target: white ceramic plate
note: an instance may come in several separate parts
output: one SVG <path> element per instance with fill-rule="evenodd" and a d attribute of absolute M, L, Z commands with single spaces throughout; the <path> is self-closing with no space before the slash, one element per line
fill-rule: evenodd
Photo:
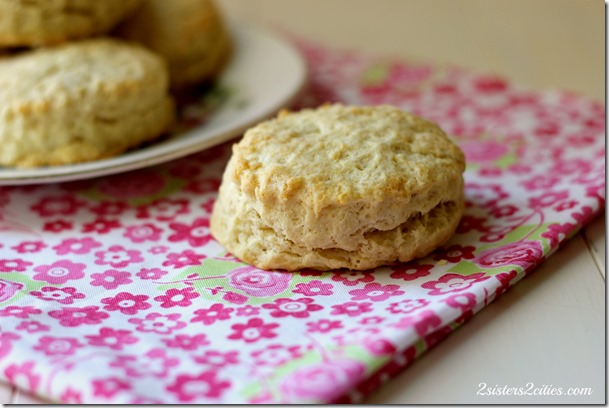
<path fill-rule="evenodd" d="M 43 183 L 76 180 L 112 174 L 145 167 L 178 158 L 217 145 L 238 135 L 255 123 L 272 115 L 281 108 L 289 105 L 304 86 L 306 79 L 306 66 L 301 56 L 291 45 L 267 31 L 253 26 L 231 24 L 231 31 L 234 42 L 233 56 L 218 82 L 215 88 L 222 90 L 225 95 L 221 104 L 211 111 L 203 123 L 164 140 L 128 152 L 117 157 L 79 164 L 29 169 L 21 169 L 0 167 L 0 185 L 9 185 Z M 195 106 L 191 111 L 198 111 Z"/>

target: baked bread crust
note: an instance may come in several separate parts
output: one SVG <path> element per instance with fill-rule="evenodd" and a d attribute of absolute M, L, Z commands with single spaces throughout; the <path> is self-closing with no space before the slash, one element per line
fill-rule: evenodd
<path fill-rule="evenodd" d="M 0 165 L 29 167 L 75 163 L 113 156 L 145 141 L 155 138 L 168 128 L 174 117 L 173 101 L 168 94 L 168 80 L 166 67 L 160 58 L 141 47 L 116 40 L 100 38 L 35 50 L 0 60 L 0 88 L 2 92 L 0 103 Z"/>
<path fill-rule="evenodd" d="M 355 107 L 333 105 L 314 110 L 304 110 L 298 113 L 284 113 L 247 131 L 242 141 L 233 147 L 233 154 L 226 169 L 211 222 L 211 233 L 234 255 L 261 268 L 294 270 L 304 268 L 324 270 L 337 268 L 366 269 L 397 261 L 404 262 L 425 255 L 448 240 L 456 228 L 463 209 L 463 173 L 465 166 L 465 156 L 437 125 L 391 106 Z"/>
<path fill-rule="evenodd" d="M 53 45 L 72 40 L 82 39 L 106 33 L 138 7 L 142 0 L 0 0 L 0 47 Z"/>
<path fill-rule="evenodd" d="M 115 34 L 123 39 L 139 43 L 163 57 L 167 62 L 170 74 L 171 88 L 178 89 L 211 80 L 221 71 L 231 54 L 232 44 L 223 20 L 214 2 L 210 0 L 146 0 L 134 15 L 118 27 Z"/>

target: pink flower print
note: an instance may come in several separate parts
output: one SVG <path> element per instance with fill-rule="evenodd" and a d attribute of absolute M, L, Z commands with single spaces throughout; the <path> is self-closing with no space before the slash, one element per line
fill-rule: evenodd
<path fill-rule="evenodd" d="M 166 377 L 169 370 L 170 369 L 179 365 L 179 359 L 169 357 L 164 349 L 157 348 L 153 348 L 145 354 L 146 359 L 142 365 L 143 370 L 148 374 L 160 378 Z"/>
<path fill-rule="evenodd" d="M 40 251 L 47 246 L 43 241 L 24 241 L 10 248 L 19 253 L 35 253 Z"/>
<path fill-rule="evenodd" d="M 206 309 L 198 309 L 193 313 L 197 316 L 192 319 L 191 322 L 201 322 L 205 325 L 209 325 L 213 324 L 217 320 L 226 320 L 230 318 L 230 314 L 232 313 L 234 309 L 225 307 L 222 303 L 217 303 Z"/>
<path fill-rule="evenodd" d="M 600 205 L 604 205 L 606 193 L 605 192 L 605 182 L 603 178 L 602 180 L 590 185 L 586 186 L 586 196 L 594 198 L 600 201 Z"/>
<path fill-rule="evenodd" d="M 551 248 L 556 248 L 565 238 L 571 234 L 576 227 L 574 224 L 568 223 L 563 224 L 551 224 L 548 226 L 548 230 L 542 233 L 540 237 L 547 238 L 550 242 Z"/>
<path fill-rule="evenodd" d="M 211 198 L 207 200 L 207 201 L 200 205 L 200 207 L 204 210 L 209 214 L 210 214 L 213 212 L 213 208 L 216 200 L 214 199 L 216 198 Z"/>
<path fill-rule="evenodd" d="M 239 351 L 233 350 L 225 352 L 213 350 L 207 350 L 200 356 L 194 356 L 193 358 L 197 363 L 212 366 L 212 367 L 221 368 L 230 365 L 234 365 L 239 363 L 238 356 Z"/>
<path fill-rule="evenodd" d="M 497 274 L 495 277 L 499 282 L 500 284 L 495 291 L 496 298 L 505 292 L 514 284 L 513 280 L 518 276 L 516 270 L 510 270 L 512 271 Z"/>
<path fill-rule="evenodd" d="M 362 325 L 377 325 L 385 320 L 385 318 L 384 317 L 376 316 L 369 316 L 371 317 L 366 317 L 361 319 L 359 322 Z"/>
<path fill-rule="evenodd" d="M 583 159 L 572 159 L 568 160 L 558 160 L 554 162 L 554 166 L 549 170 L 551 174 L 568 175 L 579 173 L 586 173 L 590 172 L 592 168 L 592 164 L 589 160 Z"/>
<path fill-rule="evenodd" d="M 33 263 L 20 259 L 0 259 L 0 272 L 11 272 L 15 271 L 18 272 L 22 272 L 26 271 L 27 267 L 33 265 Z"/>
<path fill-rule="evenodd" d="M 229 303 L 238 304 L 242 304 L 247 302 L 249 298 L 248 297 L 235 292 L 229 291 L 227 291 L 223 294 L 222 299 Z"/>
<path fill-rule="evenodd" d="M 10 299 L 18 293 L 24 286 L 23 284 L 16 282 L 8 281 L 0 278 L 0 303 Z"/>
<path fill-rule="evenodd" d="M 362 344 L 371 354 L 379 356 L 385 355 L 393 355 L 397 350 L 394 344 L 391 343 L 388 339 L 371 337 L 364 340 Z"/>
<path fill-rule="evenodd" d="M 313 403 L 323 401 L 333 401 L 348 390 L 352 388 L 361 381 L 365 372 L 365 366 L 360 362 L 354 360 L 340 359 L 335 359 L 327 362 L 325 361 L 307 365 L 296 369 L 281 380 L 280 387 L 282 394 L 287 398 L 287 402 L 308 402 Z"/>
<path fill-rule="evenodd" d="M 396 323 L 393 326 L 400 329 L 406 329 L 414 326 L 415 329 L 419 336 L 423 336 L 436 330 L 442 323 L 440 317 L 436 315 L 433 311 L 429 310 L 425 310 L 415 316 L 407 316 L 401 319 Z"/>
<path fill-rule="evenodd" d="M 183 160 L 172 162 L 169 172 L 172 176 L 188 180 L 191 180 L 197 176 L 201 171 L 201 167 L 197 164 Z"/>
<path fill-rule="evenodd" d="M 93 395 L 97 397 L 101 397 L 107 399 L 114 397 L 118 393 L 122 391 L 126 391 L 132 389 L 128 382 L 115 377 L 110 377 L 105 379 L 95 379 L 91 381 L 93 388 Z"/>
<path fill-rule="evenodd" d="M 86 254 L 95 248 L 100 247 L 101 243 L 89 237 L 79 239 L 77 238 L 71 238 L 63 240 L 60 244 L 52 247 L 58 255 L 63 255 L 71 253 L 76 254 Z"/>
<path fill-rule="evenodd" d="M 556 192 L 547 192 L 539 196 L 529 198 L 529 206 L 532 208 L 537 208 L 550 207 L 563 200 L 569 198 L 569 192 L 566 190 Z"/>
<path fill-rule="evenodd" d="M 12 348 L 12 341 L 20 339 L 22 337 L 18 334 L 9 332 L 4 332 L 0 333 L 0 360 L 4 358 L 4 357 L 8 355 Z"/>
<path fill-rule="evenodd" d="M 143 268 L 135 275 L 139 277 L 143 280 L 156 280 L 169 273 L 165 271 L 158 268 Z"/>
<path fill-rule="evenodd" d="M 579 204 L 579 202 L 575 200 L 566 200 L 568 201 L 563 201 L 559 203 L 553 208 L 555 211 L 560 212 L 573 208 L 577 205 Z"/>
<path fill-rule="evenodd" d="M 163 401 L 145 396 L 137 396 L 129 402 L 129 404 L 134 405 L 162 405 Z"/>
<path fill-rule="evenodd" d="M 51 301 L 56 301 L 62 304 L 73 304 L 75 299 L 85 299 L 85 294 L 76 291 L 78 290 L 74 287 L 61 287 L 63 288 L 56 287 L 46 286 L 37 291 L 31 291 L 30 294 L 42 300 Z"/>
<path fill-rule="evenodd" d="M 483 208 L 492 207 L 496 206 L 501 201 L 509 197 L 509 196 L 499 184 L 484 184 L 472 183 L 470 182 L 465 185 L 467 203 L 476 205 Z"/>
<path fill-rule="evenodd" d="M 177 233 L 169 236 L 168 240 L 171 242 L 178 242 L 186 240 L 190 246 L 196 247 L 204 245 L 212 239 L 209 229 L 209 218 L 197 218 L 191 225 L 179 223 L 172 223 L 168 226 Z"/>
<path fill-rule="evenodd" d="M 95 205 L 90 207 L 90 211 L 96 214 L 101 216 L 108 215 L 119 215 L 123 213 L 128 207 L 126 203 L 119 201 L 103 201 Z"/>
<path fill-rule="evenodd" d="M 75 327 L 86 324 L 93 325 L 102 323 L 102 320 L 108 318 L 110 314 L 97 310 L 100 308 L 96 306 L 87 306 L 82 308 L 68 307 L 63 307 L 62 310 L 56 310 L 48 312 L 48 315 L 58 320 L 60 325 L 67 327 Z"/>
<path fill-rule="evenodd" d="M 176 269 L 181 268 L 187 266 L 200 265 L 202 260 L 207 257 L 204 255 L 198 254 L 191 250 L 186 250 L 179 253 L 171 253 L 167 254 L 166 260 L 161 264 L 164 266 L 172 266 Z"/>
<path fill-rule="evenodd" d="M 61 355 L 65 356 L 74 354 L 78 348 L 83 347 L 76 338 L 68 337 L 62 337 L 44 336 L 39 339 L 38 344 L 33 349 L 41 351 L 48 356 Z"/>
<path fill-rule="evenodd" d="M 50 221 L 45 223 L 43 227 L 43 230 L 49 232 L 58 233 L 63 231 L 72 229 L 73 225 L 70 221 L 63 220 L 59 219 L 61 220 Z"/>
<path fill-rule="evenodd" d="M 505 92 L 509 86 L 507 82 L 503 79 L 498 77 L 490 76 L 480 77 L 474 79 L 474 85 L 476 90 L 482 93 L 496 93 Z"/>
<path fill-rule="evenodd" d="M 121 292 L 115 296 L 102 299 L 101 303 L 105 304 L 104 310 L 111 311 L 119 311 L 123 314 L 128 315 L 133 315 L 137 313 L 141 310 L 146 310 L 152 307 L 150 303 L 146 302 L 149 298 L 147 295 L 136 295 L 126 292 Z"/>
<path fill-rule="evenodd" d="M 43 313 L 42 311 L 32 306 L 8 306 L 5 308 L 0 310 L 0 316 L 7 317 L 11 316 L 13 317 L 26 319 L 31 315 L 35 315 Z"/>
<path fill-rule="evenodd" d="M 459 293 L 451 296 L 446 299 L 445 300 L 448 305 L 454 308 L 457 308 L 464 312 L 473 309 L 476 304 L 476 298 L 475 294 L 466 292 L 464 293 Z"/>
<path fill-rule="evenodd" d="M 300 276 L 304 277 L 309 276 L 321 276 L 325 273 L 323 272 L 318 271 L 314 270 L 304 269 L 299 272 Z"/>
<path fill-rule="evenodd" d="M 390 275 L 391 278 L 396 279 L 401 279 L 407 281 L 415 280 L 418 278 L 426 276 L 430 274 L 430 270 L 434 265 L 426 264 L 407 263 L 389 267 L 394 271 Z"/>
<path fill-rule="evenodd" d="M 278 344 L 272 344 L 262 349 L 252 352 L 251 355 L 256 365 L 279 366 L 293 360 L 297 359 L 302 356 L 301 347 L 297 345 L 295 346 L 286 346 Z"/>
<path fill-rule="evenodd" d="M 16 330 L 22 330 L 27 332 L 28 333 L 35 333 L 39 332 L 48 331 L 50 330 L 50 326 L 45 325 L 37 321 L 31 320 L 33 321 L 22 321 L 16 328 Z"/>
<path fill-rule="evenodd" d="M 273 338 L 278 336 L 274 331 L 280 325 L 276 323 L 265 323 L 261 318 L 251 318 L 244 324 L 238 323 L 231 326 L 234 331 L 226 338 L 233 340 L 242 340 L 249 344 L 260 340 L 264 338 Z"/>
<path fill-rule="evenodd" d="M 85 233 L 90 232 L 101 234 L 106 234 L 113 230 L 121 227 L 122 225 L 119 220 L 113 219 L 108 219 L 100 217 L 89 223 L 84 223 L 81 231 Z"/>
<path fill-rule="evenodd" d="M 518 241 L 501 246 L 501 247 L 489 249 L 479 254 L 475 262 L 484 267 L 493 268 L 508 265 L 516 265 L 524 267 L 539 262 L 543 256 L 543 251 L 540 242 L 536 241 Z"/>
<path fill-rule="evenodd" d="M 168 221 L 173 220 L 176 216 L 189 213 L 188 205 L 188 201 L 183 199 L 174 200 L 168 199 L 160 199 L 155 201 L 150 205 L 138 207 L 137 212 L 137 218 L 152 218 L 161 221 Z"/>
<path fill-rule="evenodd" d="M 110 367 L 116 367 L 124 370 L 125 374 L 130 377 L 134 377 L 139 378 L 147 376 L 153 376 L 158 378 L 162 378 L 167 376 L 169 370 L 173 367 L 179 365 L 179 359 L 168 357 L 165 350 L 157 348 L 153 348 L 146 353 L 138 360 L 137 356 L 133 355 L 119 355 L 115 360 L 110 363 Z"/>
<path fill-rule="evenodd" d="M 41 380 L 40 376 L 34 373 L 35 361 L 27 361 L 21 364 L 15 363 L 6 367 L 3 373 L 10 384 L 16 385 L 33 393 L 35 393 Z"/>
<path fill-rule="evenodd" d="M 492 178 L 494 177 L 501 176 L 503 172 L 500 168 L 490 166 L 482 164 L 480 168 L 478 169 L 478 173 L 480 176 Z"/>
<path fill-rule="evenodd" d="M 153 254 L 157 254 L 166 253 L 169 249 L 169 247 L 163 245 L 159 245 L 151 248 L 147 251 Z"/>
<path fill-rule="evenodd" d="M 430 302 L 424 299 L 406 299 L 395 303 L 391 303 L 389 307 L 386 310 L 393 314 L 407 314 L 424 307 L 428 305 Z"/>
<path fill-rule="evenodd" d="M 159 334 L 170 334 L 175 330 L 179 330 L 186 327 L 186 323 L 180 320 L 181 314 L 171 314 L 163 315 L 155 312 L 147 315 L 144 319 L 132 318 L 128 320 L 131 323 L 137 325 L 136 330 L 142 332 L 151 332 Z"/>
<path fill-rule="evenodd" d="M 132 225 L 127 227 L 123 235 L 135 243 L 139 243 L 147 241 L 157 241 L 161 238 L 161 234 L 163 230 L 150 223 L 139 225 Z"/>
<path fill-rule="evenodd" d="M 508 217 L 517 213 L 519 209 L 516 206 L 508 204 L 508 205 L 497 206 L 489 211 L 489 214 L 496 218 L 499 218 Z"/>
<path fill-rule="evenodd" d="M 333 294 L 332 290 L 333 286 L 332 284 L 323 283 L 322 281 L 318 280 L 313 280 L 309 282 L 297 284 L 295 289 L 291 292 L 301 294 L 307 296 L 328 296 Z"/>
<path fill-rule="evenodd" d="M 571 217 L 577 221 L 578 221 L 580 225 L 584 225 L 586 224 L 594 218 L 596 214 L 594 212 L 590 206 L 582 206 L 581 208 L 581 212 L 574 211 L 576 212 L 571 213 Z"/>
<path fill-rule="evenodd" d="M 308 318 L 311 312 L 322 310 L 323 306 L 313 303 L 315 299 L 307 298 L 292 299 L 288 298 L 278 298 L 273 303 L 263 304 L 262 308 L 271 310 L 270 315 L 277 318 L 291 316 L 297 318 Z"/>
<path fill-rule="evenodd" d="M 33 276 L 34 280 L 47 282 L 51 284 L 63 284 L 70 280 L 75 280 L 82 279 L 85 275 L 83 271 L 85 268 L 85 264 L 81 263 L 74 263 L 68 260 L 60 260 L 48 265 L 42 265 L 32 268 L 38 273 Z"/>
<path fill-rule="evenodd" d="M 366 283 L 374 281 L 374 275 L 369 271 L 364 272 L 360 271 L 344 271 L 342 272 L 334 272 L 332 278 L 333 282 L 334 281 L 340 282 L 347 286 L 355 286 L 361 283 Z"/>
<path fill-rule="evenodd" d="M 117 330 L 106 327 L 101 327 L 98 335 L 88 335 L 84 336 L 88 339 L 88 344 L 95 346 L 108 347 L 113 350 L 121 350 L 126 345 L 133 344 L 139 342 L 138 338 L 131 335 L 132 332 L 128 330 Z"/>
<path fill-rule="evenodd" d="M 334 310 L 330 313 L 333 315 L 338 315 L 345 314 L 352 317 L 358 316 L 364 313 L 372 311 L 372 303 L 366 302 L 348 302 L 341 304 L 331 306 Z"/>
<path fill-rule="evenodd" d="M 511 165 L 506 170 L 510 172 L 519 175 L 524 175 L 528 174 L 532 172 L 532 170 L 531 166 L 520 163 L 516 163 Z"/>
<path fill-rule="evenodd" d="M 469 288 L 475 283 L 489 279 L 489 276 L 485 276 L 485 274 L 481 272 L 465 276 L 452 273 L 445 274 L 435 281 L 428 281 L 421 285 L 422 288 L 429 289 L 428 295 L 443 295 L 447 293 L 462 291 Z"/>
<path fill-rule="evenodd" d="M 308 332 L 326 333 L 336 329 L 343 328 L 342 322 L 338 320 L 321 319 L 317 321 L 312 321 L 306 322 Z"/>
<path fill-rule="evenodd" d="M 404 294 L 405 291 L 399 290 L 399 285 L 392 285 L 392 284 L 383 286 L 379 283 L 373 282 L 375 283 L 369 283 L 362 289 L 355 289 L 348 292 L 352 296 L 351 300 L 370 300 L 376 302 L 385 300 L 392 296 L 396 296 Z"/>
<path fill-rule="evenodd" d="M 459 224 L 456 230 L 457 233 L 466 233 L 472 231 L 478 231 L 483 232 L 487 231 L 487 227 L 485 225 L 487 221 L 487 218 L 479 217 L 475 217 L 467 215 L 464 215 L 461 219 Z"/>
<path fill-rule="evenodd" d="M 288 273 L 266 271 L 250 266 L 245 266 L 228 272 L 229 281 L 228 284 L 234 288 L 241 290 L 251 296 L 260 297 L 266 297 L 273 296 L 284 291 L 288 288 L 292 275 Z"/>
<path fill-rule="evenodd" d="M 203 179 L 194 180 L 184 187 L 184 190 L 200 195 L 212 192 L 217 191 L 220 185 L 220 180 L 209 178 L 201 178 Z"/>
<path fill-rule="evenodd" d="M 474 252 L 476 248 L 473 246 L 463 246 L 455 244 L 441 250 L 439 254 L 434 257 L 434 260 L 445 260 L 452 263 L 457 263 L 464 259 L 474 259 Z"/>
<path fill-rule="evenodd" d="M 90 283 L 92 286 L 102 286 L 108 290 L 115 289 L 121 285 L 132 283 L 132 281 L 130 278 L 131 274 L 127 272 L 123 272 L 115 270 L 107 270 L 102 273 L 96 273 L 90 275 L 92 279 Z"/>
<path fill-rule="evenodd" d="M 65 404 L 82 404 L 82 398 L 81 393 L 75 390 L 68 386 L 60 396 L 60 401 L 64 403 Z"/>
<path fill-rule="evenodd" d="M 180 334 L 171 339 L 162 339 L 166 346 L 172 348 L 177 348 L 189 351 L 195 350 L 203 346 L 208 345 L 211 343 L 207 340 L 207 336 L 204 334 L 198 334 L 193 336 L 185 334 Z"/>
<path fill-rule="evenodd" d="M 236 309 L 236 316 L 247 316 L 258 315 L 259 313 L 259 308 L 250 305 L 246 305 L 244 306 Z"/>
<path fill-rule="evenodd" d="M 354 327 L 345 331 L 341 334 L 331 337 L 339 345 L 358 344 L 370 339 L 377 338 L 379 334 L 380 329 L 376 327 Z"/>
<path fill-rule="evenodd" d="M 219 398 L 231 385 L 230 381 L 219 380 L 215 371 L 207 371 L 197 375 L 187 375 L 189 374 L 178 375 L 173 384 L 166 387 L 166 390 L 174 394 L 180 402 L 189 402 L 201 398 Z"/>
<path fill-rule="evenodd" d="M 73 197 L 73 196 L 65 195 L 67 196 L 51 197 L 45 197 L 29 208 L 39 213 L 41 217 L 46 217 L 58 215 L 72 215 L 76 213 L 79 207 L 84 204 Z"/>
<path fill-rule="evenodd" d="M 468 163 L 484 163 L 493 162 L 502 158 L 510 151 L 506 144 L 490 140 L 477 140 L 475 141 L 465 141 L 459 144 L 459 146 L 463 151 L 466 157 Z"/>
<path fill-rule="evenodd" d="M 101 193 L 120 199 L 132 199 L 142 197 L 148 197 L 159 192 L 164 188 L 166 183 L 164 178 L 159 174 L 151 170 L 139 170 L 131 172 L 104 178 L 98 183 L 98 188 Z"/>
<path fill-rule="evenodd" d="M 192 305 L 192 300 L 200 296 L 192 287 L 188 287 L 183 289 L 177 289 L 173 288 L 166 291 L 164 295 L 158 296 L 154 298 L 155 301 L 160 302 L 160 306 L 163 308 L 182 307 L 186 307 Z"/>
<path fill-rule="evenodd" d="M 115 268 L 123 268 L 127 266 L 131 263 L 143 262 L 144 260 L 141 256 L 139 250 L 126 250 L 123 246 L 115 245 L 108 248 L 108 251 L 99 251 L 94 254 L 98 259 L 94 262 L 98 265 L 109 265 Z"/>

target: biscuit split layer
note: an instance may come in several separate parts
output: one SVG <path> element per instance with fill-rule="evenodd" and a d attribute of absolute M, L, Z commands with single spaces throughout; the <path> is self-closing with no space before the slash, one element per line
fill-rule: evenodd
<path fill-rule="evenodd" d="M 0 101 L 0 165 L 24 167 L 77 163 L 114 156 L 145 141 L 158 137 L 172 123 L 174 115 L 173 102 L 168 93 L 168 73 L 161 58 L 138 46 L 115 40 L 101 38 L 41 49 L 20 54 L 11 58 L 0 59 L 0 87 L 2 94 Z"/>
<path fill-rule="evenodd" d="M 351 107 L 333 105 L 291 114 L 282 114 L 247 131 L 242 141 L 233 147 L 233 154 L 227 166 L 211 221 L 211 233 L 234 255 L 260 268 L 295 270 L 305 268 L 324 270 L 343 268 L 363 270 L 395 262 L 405 262 L 425 255 L 444 243 L 453 235 L 463 210 L 463 173 L 465 166 L 464 154 L 435 124 L 390 106 L 368 107 Z"/>

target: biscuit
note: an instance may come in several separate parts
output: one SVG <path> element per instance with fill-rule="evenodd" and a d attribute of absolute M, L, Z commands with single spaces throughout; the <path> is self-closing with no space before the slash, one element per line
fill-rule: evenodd
<path fill-rule="evenodd" d="M 464 205 L 462 174 L 465 168 L 465 159 L 462 152 L 437 125 L 391 106 L 365 107 L 350 107 L 337 104 L 293 113 L 280 113 L 277 118 L 263 122 L 247 131 L 241 141 L 233 147 L 233 154 L 227 165 L 211 219 L 211 233 L 226 249 L 239 258 L 260 268 L 294 270 L 305 268 L 324 270 L 343 268 L 362 270 L 396 262 L 404 262 L 424 256 L 447 241 L 453 234 L 461 217 Z"/>
<path fill-rule="evenodd" d="M 0 0 L 0 46 L 5 47 L 50 45 L 78 39 L 104 34 L 114 27 L 117 23 L 135 10 L 142 0 Z"/>
<path fill-rule="evenodd" d="M 117 36 L 130 41 L 138 42 L 163 57 L 168 63 L 172 88 L 179 89 L 213 79 L 222 69 L 231 54 L 231 41 L 219 11 L 211 0 L 146 0 L 133 16 L 119 26 L 115 32 Z"/>
<path fill-rule="evenodd" d="M 100 38 L 26 52 L 13 57 L 0 59 L 0 87 L 2 94 L 0 101 L 0 165 L 26 167 L 75 163 L 113 156 L 141 143 L 156 137 L 168 128 L 174 117 L 173 101 L 168 94 L 168 75 L 163 61 L 157 56 L 139 46 L 108 39 Z"/>

